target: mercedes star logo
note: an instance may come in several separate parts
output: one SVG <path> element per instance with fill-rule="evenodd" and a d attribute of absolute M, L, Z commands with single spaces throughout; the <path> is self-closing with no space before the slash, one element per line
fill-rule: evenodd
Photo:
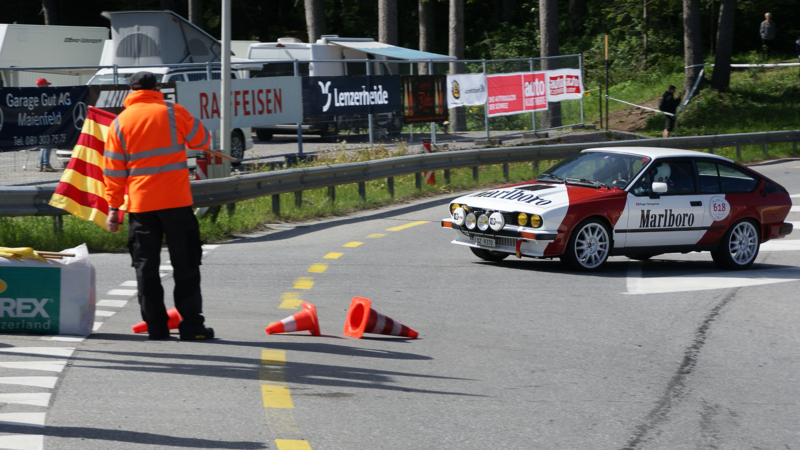
<path fill-rule="evenodd" d="M 78 102 L 73 110 L 73 124 L 77 130 L 82 130 L 83 124 L 85 120 L 88 113 L 86 104 L 82 102 Z"/>

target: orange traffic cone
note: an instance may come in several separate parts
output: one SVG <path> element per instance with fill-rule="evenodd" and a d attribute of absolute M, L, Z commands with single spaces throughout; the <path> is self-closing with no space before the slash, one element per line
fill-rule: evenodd
<path fill-rule="evenodd" d="M 266 329 L 266 333 L 269 334 L 308 330 L 313 336 L 320 336 L 320 330 L 317 318 L 315 305 L 310 303 L 302 302 L 302 311 L 273 324 L 269 325 Z"/>
<path fill-rule="evenodd" d="M 181 322 L 182 318 L 176 308 L 166 310 L 169 318 L 167 324 L 169 329 L 177 329 L 180 322 Z M 134 333 L 140 333 L 147 332 L 148 328 L 146 322 L 143 321 L 131 327 Z"/>
<path fill-rule="evenodd" d="M 371 300 L 359 297 L 354 297 L 351 303 L 350 307 L 344 328 L 344 334 L 356 338 L 361 338 L 364 333 L 373 333 L 414 338 L 418 338 L 418 333 L 414 330 L 379 313 L 371 308 Z"/>

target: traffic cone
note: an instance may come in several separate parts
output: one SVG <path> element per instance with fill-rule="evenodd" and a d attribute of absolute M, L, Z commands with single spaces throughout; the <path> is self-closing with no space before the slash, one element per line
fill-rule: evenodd
<path fill-rule="evenodd" d="M 269 325 L 266 329 L 266 333 L 269 334 L 308 330 L 313 336 L 320 336 L 320 331 L 316 313 L 315 305 L 310 303 L 302 302 L 302 311 L 273 324 Z"/>
<path fill-rule="evenodd" d="M 179 323 L 181 322 L 182 318 L 176 308 L 171 308 L 167 312 L 169 318 L 167 324 L 169 329 L 178 329 Z M 146 322 L 143 321 L 131 327 L 134 333 L 140 333 L 147 332 L 148 328 Z"/>
<path fill-rule="evenodd" d="M 371 300 L 359 297 L 354 297 L 351 303 L 350 307 L 344 328 L 344 334 L 351 337 L 357 338 L 361 338 L 364 333 L 371 333 L 382 334 L 412 338 L 417 338 L 418 334 L 416 331 L 379 313 L 371 308 Z"/>

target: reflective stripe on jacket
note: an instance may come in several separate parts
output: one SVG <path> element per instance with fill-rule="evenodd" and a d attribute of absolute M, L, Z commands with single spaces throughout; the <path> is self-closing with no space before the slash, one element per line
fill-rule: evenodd
<path fill-rule="evenodd" d="M 193 204 L 185 147 L 192 149 L 207 149 L 211 142 L 211 135 L 205 129 L 200 121 L 196 119 L 181 105 L 165 102 L 162 93 L 156 91 L 138 90 L 128 95 L 124 102 L 125 109 L 115 120 L 109 130 L 104 153 L 104 176 L 106 187 L 106 199 L 110 207 L 120 207 L 123 203 L 126 185 L 129 198 L 129 212 L 136 213 L 188 206 Z"/>

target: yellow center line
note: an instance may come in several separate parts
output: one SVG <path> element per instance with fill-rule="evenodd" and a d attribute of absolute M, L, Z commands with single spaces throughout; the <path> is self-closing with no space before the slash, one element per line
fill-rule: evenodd
<path fill-rule="evenodd" d="M 310 290 L 314 284 L 313 277 L 300 277 L 295 280 L 294 289 Z"/>
<path fill-rule="evenodd" d="M 274 350 L 262 349 L 261 364 L 264 365 L 279 365 L 283 366 L 286 365 L 286 358 L 285 351 L 278 350 Z"/>
<path fill-rule="evenodd" d="M 430 221 L 416 221 L 410 223 L 390 228 L 385 231 L 399 231 L 419 225 L 430 223 Z"/>
<path fill-rule="evenodd" d="M 363 242 L 360 242 L 354 241 L 343 245 L 343 247 L 350 248 L 354 248 L 359 246 L 363 244 Z"/>
<path fill-rule="evenodd" d="M 324 273 L 328 267 L 328 264 L 320 263 L 315 263 L 309 268 L 307 272 L 312 273 Z"/>
<path fill-rule="evenodd" d="M 367 238 L 378 238 L 386 236 L 386 234 L 379 233 L 375 233 L 375 234 L 368 235 Z"/>
<path fill-rule="evenodd" d="M 336 259 L 340 258 L 343 254 L 344 253 L 332 252 L 327 254 L 322 258 L 327 259 Z"/>
<path fill-rule="evenodd" d="M 279 309 L 299 309 L 303 301 L 297 292 L 286 292 L 281 295 L 282 302 L 279 306 Z"/>
<path fill-rule="evenodd" d="M 293 405 L 289 389 L 285 386 L 263 385 L 261 386 L 263 402 L 265 408 L 271 408 L 292 409 Z"/>
<path fill-rule="evenodd" d="M 310 446 L 307 441 L 303 440 L 296 440 L 278 439 L 274 439 L 278 450 L 312 450 Z"/>

